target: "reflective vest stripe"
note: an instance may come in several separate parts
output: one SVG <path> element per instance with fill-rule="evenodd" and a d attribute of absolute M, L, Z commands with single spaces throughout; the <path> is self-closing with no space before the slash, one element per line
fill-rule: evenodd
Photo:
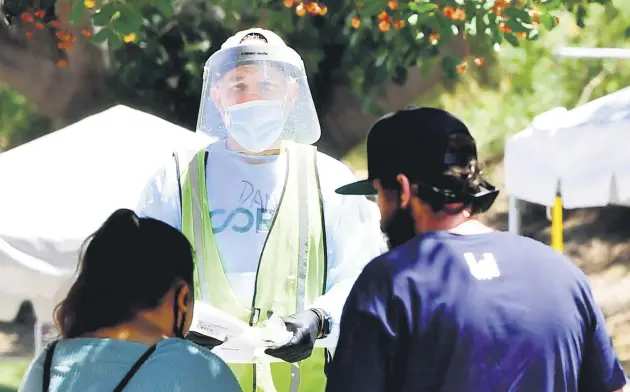
<path fill-rule="evenodd" d="M 207 285 L 207 277 L 205 272 L 204 257 L 203 225 L 201 211 L 193 211 L 188 213 L 192 218 L 193 227 L 192 232 L 194 235 L 193 248 L 195 253 L 197 282 L 194 283 L 201 295 L 195 298 L 208 299 Z M 184 188 L 191 193 L 192 203 L 186 203 L 186 206 L 194 209 L 194 206 L 203 206 L 202 199 L 200 192 L 199 182 L 199 171 L 205 172 L 205 167 L 201 171 L 199 165 L 205 163 L 205 159 L 194 159 L 190 161 L 188 174 L 190 182 L 190 187 Z M 203 199 L 207 198 L 204 194 Z"/>

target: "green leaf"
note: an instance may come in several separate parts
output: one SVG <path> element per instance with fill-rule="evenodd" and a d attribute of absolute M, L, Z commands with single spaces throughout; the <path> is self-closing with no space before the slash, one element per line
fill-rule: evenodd
<path fill-rule="evenodd" d="M 521 9 L 514 7 L 509 7 L 504 10 L 504 15 L 510 18 L 511 19 L 517 19 L 523 22 L 528 24 L 531 23 L 531 18 L 529 14 L 525 11 Z"/>
<path fill-rule="evenodd" d="M 83 16 L 85 8 L 84 4 L 84 0 L 73 0 L 72 5 L 70 18 L 70 22 L 75 24 L 80 22 L 80 21 Z"/>
<path fill-rule="evenodd" d="M 586 7 L 584 7 L 581 3 L 578 7 L 576 15 L 576 23 L 580 28 L 584 28 L 586 26 L 585 25 L 584 21 L 588 14 L 587 11 Z"/>
<path fill-rule="evenodd" d="M 362 37 L 361 32 L 355 32 L 351 34 L 349 46 L 352 48 L 353 48 L 357 47 L 360 42 Z"/>
<path fill-rule="evenodd" d="M 155 5 L 158 10 L 166 17 L 170 17 L 174 14 L 174 10 L 172 2 L 172 0 L 155 0 Z"/>
<path fill-rule="evenodd" d="M 514 32 L 528 32 L 531 30 L 516 20 L 512 19 L 510 19 L 506 21 L 506 25 Z"/>
<path fill-rule="evenodd" d="M 563 0 L 548 0 L 541 3 L 542 7 L 546 8 L 544 9 L 552 10 L 560 8 L 563 4 Z"/>
<path fill-rule="evenodd" d="M 120 13 L 119 17 L 115 20 L 121 21 L 134 31 L 126 34 L 130 34 L 132 32 L 135 32 L 139 30 L 143 24 L 144 20 L 138 11 L 132 7 L 126 4 L 119 4 L 118 10 Z"/>
<path fill-rule="evenodd" d="M 420 70 L 424 77 L 428 77 L 430 73 L 433 68 L 433 63 L 428 59 L 422 59 L 422 61 L 419 61 Z"/>
<path fill-rule="evenodd" d="M 92 20 L 95 26 L 105 26 L 109 25 L 114 14 L 116 10 L 116 6 L 115 3 L 107 3 L 100 9 L 98 13 L 92 15 Z"/>
<path fill-rule="evenodd" d="M 376 70 L 373 81 L 374 85 L 378 85 L 386 81 L 389 75 L 388 70 L 384 67 L 378 67 L 380 68 L 376 68 Z"/>
<path fill-rule="evenodd" d="M 494 43 L 502 44 L 502 35 L 498 28 L 498 25 L 495 23 L 491 23 L 489 26 L 491 31 L 491 35 Z"/>
<path fill-rule="evenodd" d="M 370 114 L 376 116 L 380 116 L 384 113 L 383 112 L 382 108 L 372 100 L 370 96 L 369 95 L 364 98 L 362 105 L 362 112 Z"/>
<path fill-rule="evenodd" d="M 400 86 L 404 85 L 406 83 L 408 76 L 408 72 L 406 67 L 398 66 L 397 66 L 392 77 L 392 81 L 396 84 Z"/>
<path fill-rule="evenodd" d="M 553 16 L 548 13 L 541 13 L 540 16 L 540 20 L 543 25 L 546 29 L 550 30 L 554 28 L 556 24 L 554 19 Z"/>
<path fill-rule="evenodd" d="M 418 3 L 414 1 L 409 3 L 409 9 L 418 13 L 423 14 L 430 12 L 439 8 L 437 4 L 431 3 Z"/>
<path fill-rule="evenodd" d="M 513 34 L 509 33 L 505 33 L 504 36 L 505 38 L 512 46 L 517 47 L 520 45 L 518 39 Z"/>
<path fill-rule="evenodd" d="M 387 61 L 388 53 L 386 52 L 382 53 L 376 58 L 375 65 L 377 67 L 381 67 L 385 62 L 386 59 Z"/>
<path fill-rule="evenodd" d="M 486 26 L 487 26 L 480 12 L 475 17 L 476 36 L 480 36 L 485 34 Z"/>
<path fill-rule="evenodd" d="M 363 2 L 363 6 L 357 9 L 358 13 L 363 16 L 367 16 L 371 17 L 379 13 L 384 10 L 386 6 L 386 2 L 378 0 L 367 0 Z"/>
<path fill-rule="evenodd" d="M 108 45 L 110 49 L 111 50 L 115 50 L 121 47 L 122 45 L 122 41 L 120 37 L 117 33 L 112 30 L 108 30 L 111 32 L 108 35 Z"/>
<path fill-rule="evenodd" d="M 100 44 L 104 42 L 108 39 L 110 33 L 112 32 L 110 28 L 106 27 L 99 31 L 94 35 L 91 38 L 91 42 L 94 44 Z"/>
<path fill-rule="evenodd" d="M 447 78 L 452 79 L 456 79 L 457 77 L 457 70 L 456 72 L 457 66 L 461 61 L 458 57 L 452 56 L 446 56 L 442 61 L 442 62 L 441 66 L 447 77 Z"/>

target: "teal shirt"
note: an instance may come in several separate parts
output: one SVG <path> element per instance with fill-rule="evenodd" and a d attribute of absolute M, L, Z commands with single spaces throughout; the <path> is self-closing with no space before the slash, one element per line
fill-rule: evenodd
<path fill-rule="evenodd" d="M 242 392 L 240 387 L 229 367 L 218 357 L 206 349 L 184 339 L 168 339 L 159 343 L 155 351 L 132 378 L 125 388 L 124 392 L 193 392 L 197 391 L 212 392 Z M 140 343 L 110 339 L 79 338 L 60 341 L 57 345 L 53 357 L 49 392 L 108 392 L 114 389 L 134 364 L 150 346 Z M 18 392 L 42 392 L 43 367 L 45 356 L 45 352 L 32 362 L 26 373 Z"/>

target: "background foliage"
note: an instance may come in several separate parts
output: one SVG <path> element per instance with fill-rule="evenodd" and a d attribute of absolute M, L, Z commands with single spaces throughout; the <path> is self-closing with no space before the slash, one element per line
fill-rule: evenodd
<path fill-rule="evenodd" d="M 77 40 L 87 40 L 105 47 L 108 65 L 106 100 L 129 104 L 192 129 L 196 121 L 203 63 L 236 30 L 257 25 L 275 30 L 303 56 L 308 71 L 312 91 L 320 116 L 330 111 L 332 94 L 339 85 L 347 85 L 362 99 L 364 112 L 381 114 L 374 97 L 382 97 L 388 84 L 404 84 L 411 72 L 421 72 L 426 78 L 437 66 L 447 76 L 428 91 L 418 91 L 417 103 L 446 107 L 460 114 L 479 135 L 483 145 L 489 145 L 497 154 L 501 150 L 503 135 L 520 130 L 533 115 L 557 105 L 574 106 L 587 82 L 602 72 L 606 75 L 590 95 L 591 99 L 628 83 L 624 63 L 619 61 L 554 60 L 550 54 L 553 47 L 562 44 L 590 46 L 627 46 L 628 1 L 570 0 L 527 1 L 485 0 L 402 1 L 390 0 L 340 1 L 320 3 L 285 0 L 204 1 L 200 0 L 58 0 L 57 7 L 65 2 L 71 7 L 70 20 L 75 23 L 90 22 L 79 36 L 72 36 L 58 26 L 59 67 L 75 67 L 62 53 L 71 53 Z M 22 142 L 46 130 L 46 123 L 24 99 L 4 88 L 0 126 L 5 148 Z M 11 23 L 56 25 L 54 0 L 5 0 L 4 11 Z M 453 37 L 464 41 L 463 50 L 453 50 Z M 457 83 L 449 82 L 459 75 L 464 77 Z"/>

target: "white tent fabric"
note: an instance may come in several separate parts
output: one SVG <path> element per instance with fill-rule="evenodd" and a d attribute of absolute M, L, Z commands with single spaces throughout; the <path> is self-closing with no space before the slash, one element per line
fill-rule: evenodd
<path fill-rule="evenodd" d="M 510 137 L 506 143 L 504 163 L 505 167 L 505 185 L 508 196 L 546 206 L 552 206 L 557 192 L 561 193 L 564 208 L 600 207 L 610 204 L 630 206 L 630 86 L 614 93 L 589 102 L 569 111 L 563 108 L 557 108 L 536 117 L 526 129 Z"/>
<path fill-rule="evenodd" d="M 8 151 L 0 155 L 0 321 L 10 320 L 15 316 L 21 302 L 30 299 L 40 322 L 51 322 L 53 307 L 65 293 L 76 270 L 79 246 L 117 208 L 135 208 L 146 182 L 164 160 L 169 158 L 175 148 L 189 151 L 201 149 L 211 141 L 208 137 L 184 129 L 159 118 L 124 106 L 116 106 L 60 130 Z"/>

